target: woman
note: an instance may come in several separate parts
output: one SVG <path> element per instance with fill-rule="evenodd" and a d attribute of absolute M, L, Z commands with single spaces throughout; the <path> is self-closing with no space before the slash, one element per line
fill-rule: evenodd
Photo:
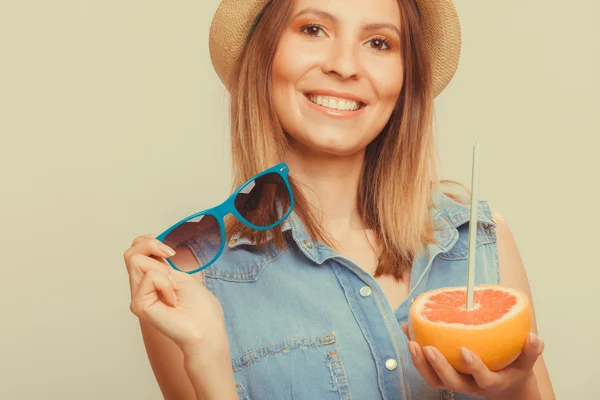
<path fill-rule="evenodd" d="M 177 248 L 175 255 L 152 235 L 139 236 L 125 253 L 132 293 L 131 311 L 140 318 L 144 341 L 155 376 L 166 399 L 450 399 L 519 399 L 554 398 L 542 356 L 543 341 L 535 336 L 535 321 L 521 357 L 502 371 L 490 372 L 473 353 L 463 355 L 473 375 L 458 374 L 435 348 L 421 348 L 402 332 L 411 301 L 419 294 L 437 287 L 463 285 L 466 280 L 466 239 L 469 209 L 458 197 L 441 191 L 437 175 L 432 125 L 434 97 L 445 87 L 456 69 L 460 39 L 456 15 L 451 0 L 355 0 L 335 1 L 303 0 L 223 1 L 215 16 L 211 32 L 211 55 L 215 68 L 231 94 L 231 128 L 235 187 L 263 170 L 283 161 L 288 164 L 296 207 L 287 220 L 268 233 L 249 230 L 237 221 L 228 220 L 228 243 L 218 261 L 198 274 L 188 275 L 169 267 L 164 258 L 176 262 L 195 252 L 194 248 Z M 477 237 L 477 283 L 497 283 L 531 293 L 513 236 L 504 220 L 481 199 Z"/>

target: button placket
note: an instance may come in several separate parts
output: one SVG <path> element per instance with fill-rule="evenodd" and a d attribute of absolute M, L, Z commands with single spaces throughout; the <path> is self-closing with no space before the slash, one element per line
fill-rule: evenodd
<path fill-rule="evenodd" d="M 397 369 L 398 365 L 398 361 L 392 358 L 388 358 L 384 363 L 385 367 L 388 371 L 393 371 Z M 367 285 L 363 286 L 359 289 L 359 294 L 364 298 L 369 297 L 372 293 L 372 289 L 370 286 Z"/>
<path fill-rule="evenodd" d="M 382 379 L 380 383 L 381 390 L 386 391 L 391 388 L 400 389 L 399 399 L 408 400 L 410 396 L 406 380 L 404 362 L 401 349 L 402 343 L 399 337 L 387 328 L 393 328 L 393 312 L 388 314 L 388 310 L 382 306 L 380 292 L 375 281 L 372 286 L 367 284 L 371 278 L 366 272 L 347 259 L 339 258 L 338 263 L 347 268 L 336 267 L 335 272 L 339 275 L 340 283 L 349 283 L 352 289 L 351 296 L 356 296 L 355 301 L 351 301 L 350 305 L 364 335 L 372 349 L 372 354 L 376 360 L 378 374 Z M 361 295 L 361 288 L 364 294 L 370 291 L 369 296 Z"/>

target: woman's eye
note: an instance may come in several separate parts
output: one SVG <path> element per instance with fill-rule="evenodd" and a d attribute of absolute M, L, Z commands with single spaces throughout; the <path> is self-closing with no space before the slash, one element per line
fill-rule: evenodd
<path fill-rule="evenodd" d="M 391 48 L 391 45 L 389 41 L 383 38 L 375 38 L 368 42 L 373 44 L 372 48 L 376 49 L 377 50 L 386 50 Z"/>
<path fill-rule="evenodd" d="M 315 37 L 319 37 L 319 32 L 323 32 L 322 28 L 318 25 L 305 25 L 305 26 L 301 28 L 301 31 L 308 35 L 308 36 Z"/>
<path fill-rule="evenodd" d="M 310 37 L 321 37 L 326 36 L 323 29 L 320 25 L 313 24 L 309 24 L 311 25 L 306 25 L 301 28 L 301 31 Z M 373 44 L 373 46 L 369 46 L 377 50 L 387 50 L 391 48 L 391 43 L 387 39 L 378 37 L 371 40 L 368 42 Z"/>

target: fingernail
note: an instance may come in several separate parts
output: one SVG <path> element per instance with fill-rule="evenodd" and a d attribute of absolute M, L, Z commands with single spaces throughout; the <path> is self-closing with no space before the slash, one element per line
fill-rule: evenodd
<path fill-rule="evenodd" d="M 160 245 L 161 249 L 170 256 L 172 256 L 176 254 L 176 252 L 168 246 L 163 244 Z"/>
<path fill-rule="evenodd" d="M 433 350 L 430 346 L 427 346 L 423 348 L 423 349 L 426 356 L 430 362 L 434 362 L 436 358 L 435 354 Z"/>
<path fill-rule="evenodd" d="M 536 334 L 532 332 L 531 334 L 530 332 L 530 342 L 533 347 L 537 347 L 539 342 L 538 336 Z"/>
<path fill-rule="evenodd" d="M 472 360 L 472 357 L 470 351 L 463 347 L 461 347 L 460 350 L 463 357 L 463 358 L 467 364 L 471 364 Z"/>
<path fill-rule="evenodd" d="M 408 348 L 410 353 L 412 357 L 416 357 L 415 343 L 414 342 L 409 340 L 408 343 Z"/>
<path fill-rule="evenodd" d="M 173 292 L 173 302 L 175 306 L 177 303 L 177 296 L 175 292 Z"/>

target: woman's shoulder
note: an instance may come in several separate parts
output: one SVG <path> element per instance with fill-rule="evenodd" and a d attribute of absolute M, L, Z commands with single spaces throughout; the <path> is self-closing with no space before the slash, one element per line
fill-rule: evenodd
<path fill-rule="evenodd" d="M 458 196 L 451 193 L 440 192 L 433 195 L 433 216 L 435 228 L 435 237 L 443 252 L 439 257 L 453 260 L 466 259 L 468 255 L 468 247 L 471 212 L 470 199 L 464 195 Z M 497 222 L 487 200 L 480 197 L 478 201 L 476 242 L 478 247 L 482 245 L 493 245 L 497 242 L 496 233 Z"/>
<path fill-rule="evenodd" d="M 471 211 L 470 198 L 466 194 L 458 195 L 453 193 L 441 191 L 437 191 L 432 194 L 432 204 L 434 209 L 433 213 L 437 223 L 443 220 L 455 228 L 459 228 L 469 222 L 471 217 Z M 477 220 L 485 226 L 494 226 L 498 223 L 494 217 L 496 215 L 490 207 L 489 203 L 485 198 L 478 198 Z"/>

